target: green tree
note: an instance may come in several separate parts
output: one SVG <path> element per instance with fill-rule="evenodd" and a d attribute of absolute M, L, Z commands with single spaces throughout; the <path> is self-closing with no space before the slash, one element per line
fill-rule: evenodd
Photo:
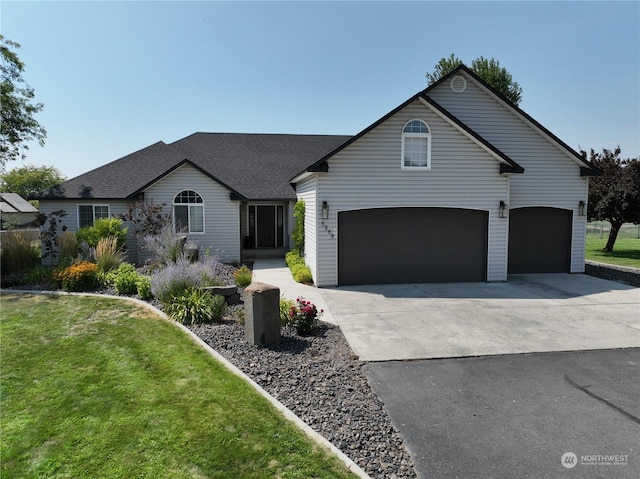
<path fill-rule="evenodd" d="M 62 183 L 66 179 L 57 168 L 50 166 L 44 166 L 26 165 L 26 166 L 14 169 L 8 172 L 0 174 L 0 191 L 16 193 L 24 198 L 28 198 L 31 195 Z"/>
<path fill-rule="evenodd" d="M 472 61 L 470 69 L 488 84 L 514 104 L 518 105 L 522 99 L 522 89 L 518 83 L 513 80 L 512 76 L 504 67 L 500 67 L 499 61 L 492 58 L 487 59 L 481 56 Z M 430 85 L 437 81 L 464 63 L 452 53 L 449 57 L 440 59 L 438 63 L 434 66 L 434 72 L 425 74 Z"/>
<path fill-rule="evenodd" d="M 620 159 L 621 151 L 619 147 L 612 151 L 603 148 L 602 153 L 596 153 L 591 148 L 590 155 L 590 161 L 603 172 L 601 176 L 590 178 L 589 189 L 588 216 L 590 220 L 601 220 L 608 221 L 611 225 L 608 239 L 603 251 L 612 252 L 620 229 L 624 223 L 631 223 L 640 224 L 640 158 L 632 159 Z"/>
<path fill-rule="evenodd" d="M 29 149 L 28 142 L 37 141 L 43 147 L 46 136 L 46 130 L 35 120 L 34 115 L 43 109 L 43 104 L 33 102 L 35 96 L 34 89 L 27 84 L 22 76 L 25 66 L 14 51 L 21 47 L 18 43 L 11 41 L 0 35 L 0 75 L 1 79 L 0 92 L 0 166 L 4 168 L 8 161 L 25 158 L 23 151 Z"/>

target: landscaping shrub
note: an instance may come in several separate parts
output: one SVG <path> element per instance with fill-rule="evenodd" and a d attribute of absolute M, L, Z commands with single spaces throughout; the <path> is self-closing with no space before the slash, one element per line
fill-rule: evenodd
<path fill-rule="evenodd" d="M 2 251 L 0 258 L 2 271 L 3 276 L 11 274 L 21 275 L 22 274 L 40 263 L 40 248 L 37 242 L 38 234 L 31 231 L 15 230 L 2 233 L 2 241 L 1 245 Z"/>
<path fill-rule="evenodd" d="M 305 213 L 306 208 L 304 200 L 300 200 L 295 203 L 293 215 L 295 219 L 295 221 L 292 232 L 292 238 L 294 250 L 298 252 L 299 255 L 304 255 L 305 233 L 304 229 Z"/>
<path fill-rule="evenodd" d="M 154 273 L 151 277 L 151 290 L 153 295 L 163 303 L 167 304 L 171 303 L 173 298 L 180 295 L 186 290 L 190 288 L 199 288 L 207 286 L 217 286 L 222 285 L 222 281 L 218 278 L 216 268 L 219 263 L 215 258 L 208 257 L 197 263 L 191 263 L 183 258 L 178 259 L 176 262 L 167 264 L 164 268 Z"/>
<path fill-rule="evenodd" d="M 304 264 L 297 263 L 292 266 L 291 270 L 294 280 L 299 283 L 312 283 L 313 279 L 312 274 L 308 266 Z"/>
<path fill-rule="evenodd" d="M 300 263 L 304 263 L 304 260 L 297 251 L 291 250 L 293 251 L 290 251 L 285 254 L 285 258 L 286 264 L 290 267 L 296 264 Z"/>
<path fill-rule="evenodd" d="M 135 295 L 138 290 L 137 284 L 140 279 L 140 275 L 135 271 L 124 271 L 116 275 L 113 283 L 116 290 L 119 294 L 126 295 Z"/>
<path fill-rule="evenodd" d="M 189 325 L 206 323 L 220 320 L 226 312 L 226 305 L 224 297 L 219 295 L 212 295 L 209 291 L 196 288 L 188 288 L 181 294 L 174 297 L 171 303 L 166 306 L 166 311 L 169 316 L 182 324 Z"/>
<path fill-rule="evenodd" d="M 239 286 L 243 288 L 247 286 L 251 283 L 252 279 L 252 271 L 245 265 L 244 265 L 234 272 L 234 277 L 236 282 Z"/>
<path fill-rule="evenodd" d="M 176 234 L 172 224 L 167 223 L 162 226 L 157 234 L 148 234 L 142 238 L 142 244 L 152 255 L 159 263 L 164 264 L 175 263 L 178 259 L 182 257 L 181 239 L 185 234 Z"/>
<path fill-rule="evenodd" d="M 117 268 L 108 272 L 104 276 L 104 281 L 105 285 L 109 286 L 113 286 L 117 277 L 121 274 L 128 273 L 135 273 L 136 269 L 134 265 L 125 262 L 120 264 Z"/>
<path fill-rule="evenodd" d="M 98 278 L 98 268 L 96 264 L 87 261 L 76 263 L 54 273 L 54 279 L 60 282 L 62 288 L 66 291 L 74 292 L 85 291 L 91 291 L 96 289 L 99 283 Z"/>
<path fill-rule="evenodd" d="M 154 297 L 151 291 L 151 281 L 149 276 L 140 275 L 136 283 L 137 293 L 140 298 L 144 300 L 148 300 Z"/>
<path fill-rule="evenodd" d="M 118 239 L 115 237 L 108 236 L 110 237 L 101 238 L 96 245 L 94 254 L 96 263 L 101 272 L 107 273 L 119 267 L 125 260 L 123 248 L 118 247 Z"/>
<path fill-rule="evenodd" d="M 124 248 L 125 246 L 127 235 L 127 227 L 123 228 L 123 220 L 116 218 L 102 218 L 96 220 L 93 226 L 81 228 L 76 234 L 80 241 L 85 241 L 90 247 L 96 247 L 101 238 L 113 237 L 117 239 L 117 244 L 118 248 Z"/>
<path fill-rule="evenodd" d="M 288 316 L 288 325 L 294 328 L 299 335 L 303 336 L 310 335 L 313 331 L 317 323 L 317 319 L 323 314 L 323 310 L 318 311 L 316 306 L 312 303 L 300 297 L 299 296 L 289 309 Z"/>
<path fill-rule="evenodd" d="M 58 236 L 59 251 L 59 255 L 60 259 L 70 259 L 73 261 L 78 257 L 80 250 L 80 245 L 77 237 L 75 233 L 71 231 L 65 231 Z"/>
<path fill-rule="evenodd" d="M 42 265 L 38 265 L 25 272 L 24 276 L 24 280 L 25 284 L 38 284 L 49 285 L 53 280 L 53 268 Z"/>

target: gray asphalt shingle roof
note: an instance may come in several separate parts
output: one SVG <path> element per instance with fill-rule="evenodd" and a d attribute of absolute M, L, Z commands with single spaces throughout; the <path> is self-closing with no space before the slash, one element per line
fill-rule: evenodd
<path fill-rule="evenodd" d="M 248 199 L 257 200 L 296 199 L 295 192 L 289 182 L 291 178 L 351 138 L 351 136 L 325 135 L 250 134 L 235 133 L 196 133 L 170 144 L 159 142 L 69 180 L 34 197 L 38 199 L 107 199 L 132 198 L 158 179 L 187 160 L 234 192 Z"/>

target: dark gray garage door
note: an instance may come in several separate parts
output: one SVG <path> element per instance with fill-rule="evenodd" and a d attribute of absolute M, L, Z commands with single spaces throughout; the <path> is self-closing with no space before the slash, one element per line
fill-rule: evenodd
<path fill-rule="evenodd" d="M 441 208 L 383 208 L 342 212 L 338 213 L 338 280 L 340 285 L 400 283 L 486 281 L 488 212 L 463 209 Z"/>
<path fill-rule="evenodd" d="M 570 258 L 572 230 L 572 211 L 545 207 L 530 207 L 509 210 L 509 241 L 508 274 L 570 272 Z"/>

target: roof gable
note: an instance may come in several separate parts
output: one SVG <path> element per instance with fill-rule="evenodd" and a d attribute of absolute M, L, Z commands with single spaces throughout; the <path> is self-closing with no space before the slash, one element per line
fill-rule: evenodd
<path fill-rule="evenodd" d="M 461 65 L 428 87 L 424 92 L 427 96 L 443 84 L 449 81 L 458 74 L 462 74 L 473 81 L 478 87 L 499 103 L 512 112 L 526 124 L 540 134 L 581 167 L 580 172 L 581 176 L 592 176 L 599 175 L 600 171 L 591 163 L 585 158 L 566 144 L 550 131 L 492 87 L 465 65 Z"/>

